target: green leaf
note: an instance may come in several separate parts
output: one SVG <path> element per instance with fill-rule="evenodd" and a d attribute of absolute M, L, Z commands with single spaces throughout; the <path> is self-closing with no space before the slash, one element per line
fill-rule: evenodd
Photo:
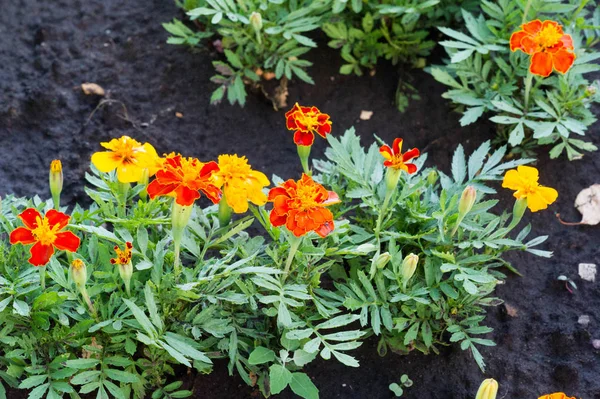
<path fill-rule="evenodd" d="M 275 359 L 275 352 L 271 350 L 261 346 L 255 348 L 249 356 L 248 359 L 249 364 L 254 365 L 262 364 L 266 363 L 271 362 Z"/>
<path fill-rule="evenodd" d="M 19 384 L 18 388 L 21 389 L 29 389 L 38 386 L 43 383 L 45 382 L 48 377 L 48 375 L 44 374 L 42 375 L 37 375 L 29 377 L 24 380 Z"/>
<path fill-rule="evenodd" d="M 113 369 L 105 368 L 104 367 L 103 371 L 106 376 L 113 380 L 126 383 L 135 383 L 139 382 L 139 378 L 134 374 L 125 371 Z"/>
<path fill-rule="evenodd" d="M 304 373 L 292 373 L 292 378 L 289 384 L 293 392 L 297 395 L 303 398 L 308 399 L 319 399 L 319 391 L 309 377 Z"/>
<path fill-rule="evenodd" d="M 13 302 L 13 312 L 22 316 L 27 317 L 28 317 L 30 313 L 30 309 L 29 305 L 25 302 L 21 300 L 15 298 Z"/>
<path fill-rule="evenodd" d="M 80 358 L 82 359 L 67 360 L 65 363 L 66 366 L 70 368 L 81 369 L 88 369 L 93 367 L 99 364 L 100 360 L 93 358 L 86 359 Z"/>
<path fill-rule="evenodd" d="M 269 369 L 269 374 L 270 390 L 273 395 L 277 394 L 284 390 L 292 380 L 292 373 L 283 366 L 276 364 L 272 364 Z"/>
<path fill-rule="evenodd" d="M 439 68 L 431 68 L 431 73 L 434 78 L 439 82 L 451 87 L 458 89 L 462 89 L 463 88 L 461 84 L 456 81 L 448 72 Z"/>
<path fill-rule="evenodd" d="M 240 59 L 237 54 L 228 49 L 225 49 L 224 52 L 226 57 L 228 61 L 232 66 L 236 68 L 241 69 L 243 68 L 243 65 Z"/>
<path fill-rule="evenodd" d="M 150 284 L 149 280 L 146 284 L 144 291 L 146 303 L 150 316 L 152 322 L 159 332 L 163 330 L 163 323 L 161 318 L 159 314 L 158 315 L 158 310 Z"/>
<path fill-rule="evenodd" d="M 318 352 L 310 353 L 302 349 L 299 349 L 294 352 L 293 360 L 295 364 L 299 367 L 302 367 L 307 364 L 314 360 Z"/>
<path fill-rule="evenodd" d="M 127 305 L 132 312 L 135 318 L 138 322 L 151 338 L 157 338 L 158 336 L 157 330 L 155 328 L 152 324 L 150 320 L 142 310 L 134 303 L 128 299 L 123 298 L 124 303 Z"/>

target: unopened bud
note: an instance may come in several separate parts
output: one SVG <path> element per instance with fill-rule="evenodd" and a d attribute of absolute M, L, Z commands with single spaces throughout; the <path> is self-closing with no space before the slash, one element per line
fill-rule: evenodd
<path fill-rule="evenodd" d="M 389 252 L 385 252 L 381 254 L 380 254 L 375 261 L 375 266 L 376 264 L 377 269 L 382 269 L 388 264 L 391 259 L 391 254 L 390 256 Z"/>
<path fill-rule="evenodd" d="M 147 198 L 147 188 L 149 180 L 149 168 L 145 168 L 142 170 L 142 174 L 138 183 L 139 184 L 144 186 L 144 188 L 139 194 L 140 198 L 141 198 L 145 201 Z"/>
<path fill-rule="evenodd" d="M 591 86 L 586 87 L 585 91 L 585 95 L 586 97 L 590 97 L 594 96 L 597 92 L 597 87 L 593 85 L 589 85 Z"/>
<path fill-rule="evenodd" d="M 62 165 L 61 161 L 57 159 L 52 161 L 50 165 L 49 178 L 49 184 L 50 190 L 54 204 L 55 208 L 58 209 L 60 204 L 60 195 L 62 191 L 63 187 L 63 176 Z"/>
<path fill-rule="evenodd" d="M 258 32 L 262 29 L 263 24 L 262 21 L 262 17 L 260 13 L 256 12 L 252 12 L 249 19 L 252 26 L 255 31 Z"/>
<path fill-rule="evenodd" d="M 390 168 L 392 167 L 388 168 L 387 167 L 386 176 L 385 174 L 386 192 L 390 193 L 394 192 L 398 184 L 402 169 Z"/>
<path fill-rule="evenodd" d="M 468 186 L 463 190 L 458 207 L 459 213 L 459 217 L 463 217 L 469 213 L 475 203 L 477 194 L 475 188 L 471 186 Z"/>
<path fill-rule="evenodd" d="M 71 262 L 71 266 L 70 268 L 73 280 L 79 290 L 85 287 L 87 280 L 87 271 L 85 263 L 80 259 L 75 259 Z"/>
<path fill-rule="evenodd" d="M 483 381 L 480 386 L 475 399 L 496 399 L 498 388 L 499 387 L 497 381 L 491 378 Z"/>
<path fill-rule="evenodd" d="M 435 170 L 431 170 L 428 174 L 427 177 L 427 181 L 430 186 L 432 186 L 436 184 L 438 178 L 438 174 Z"/>
<path fill-rule="evenodd" d="M 419 261 L 419 256 L 411 253 L 405 257 L 403 261 L 401 271 L 404 287 L 406 287 L 407 282 L 411 279 L 415 272 Z"/>

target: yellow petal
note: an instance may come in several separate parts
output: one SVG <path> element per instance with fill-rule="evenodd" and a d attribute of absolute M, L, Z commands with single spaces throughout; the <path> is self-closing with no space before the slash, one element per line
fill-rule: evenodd
<path fill-rule="evenodd" d="M 539 173 L 537 169 L 533 167 L 523 165 L 519 165 L 521 166 L 518 166 L 517 170 L 522 179 L 524 179 L 533 182 L 537 182 L 539 178 Z"/>
<path fill-rule="evenodd" d="M 227 203 L 232 209 L 236 213 L 245 213 L 248 209 L 248 204 L 247 199 L 245 193 L 241 190 L 227 186 L 224 189 L 224 193 Z"/>
<path fill-rule="evenodd" d="M 557 190 L 553 189 L 554 188 L 539 186 L 538 190 L 540 194 L 548 204 L 549 205 L 555 202 L 558 196 L 558 194 Z"/>
<path fill-rule="evenodd" d="M 523 185 L 519 174 L 517 171 L 513 169 L 506 172 L 506 173 L 503 180 L 502 187 L 507 188 L 514 190 L 518 190 L 522 188 Z"/>
<path fill-rule="evenodd" d="M 125 183 L 131 183 L 138 182 L 142 178 L 143 170 L 144 168 L 140 168 L 139 166 L 131 164 L 123 164 L 117 168 L 117 178 L 120 182 Z"/>
<path fill-rule="evenodd" d="M 271 184 L 269 180 L 265 174 L 261 172 L 253 170 L 251 170 L 249 174 L 250 177 L 256 180 L 261 187 L 267 186 Z"/>
<path fill-rule="evenodd" d="M 250 190 L 248 193 L 248 200 L 254 204 L 258 206 L 261 206 L 266 204 L 268 198 L 267 195 L 262 192 L 262 190 Z"/>
<path fill-rule="evenodd" d="M 97 152 L 92 155 L 91 160 L 92 164 L 100 171 L 106 173 L 111 171 L 118 167 L 121 163 L 121 159 L 112 152 Z"/>
<path fill-rule="evenodd" d="M 548 203 L 538 190 L 535 192 L 527 196 L 527 205 L 531 212 L 536 212 L 540 210 L 546 209 L 548 207 Z"/>

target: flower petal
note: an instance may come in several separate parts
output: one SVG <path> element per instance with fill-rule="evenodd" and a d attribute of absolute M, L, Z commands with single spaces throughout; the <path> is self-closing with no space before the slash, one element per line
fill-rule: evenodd
<path fill-rule="evenodd" d="M 512 190 L 518 190 L 522 188 L 523 184 L 518 172 L 516 172 L 518 171 L 513 169 L 506 172 L 503 179 L 502 187 L 504 188 L 508 188 Z"/>
<path fill-rule="evenodd" d="M 529 35 L 527 32 L 523 31 L 517 31 L 512 34 L 510 38 L 510 50 L 513 51 L 520 50 L 524 51 L 521 42 L 523 38 Z"/>
<path fill-rule="evenodd" d="M 553 58 L 550 54 L 543 52 L 537 52 L 532 56 L 529 70 L 533 74 L 545 77 L 549 76 L 552 72 L 553 65 L 552 58 Z"/>
<path fill-rule="evenodd" d="M 221 200 L 222 194 L 221 190 L 214 185 L 210 184 L 209 184 L 202 188 L 201 187 L 201 191 L 210 199 L 213 204 L 217 204 Z"/>
<path fill-rule="evenodd" d="M 282 187 L 275 187 L 271 189 L 270 190 L 268 194 L 268 199 L 269 201 L 273 201 L 276 197 L 281 196 L 289 197 L 286 189 Z"/>
<path fill-rule="evenodd" d="M 150 198 L 153 199 L 157 196 L 167 195 L 176 190 L 179 185 L 174 183 L 170 184 L 162 184 L 155 178 L 147 187 L 147 192 Z"/>
<path fill-rule="evenodd" d="M 35 266 L 42 266 L 46 265 L 49 261 L 54 252 L 54 249 L 52 245 L 44 245 L 38 242 L 32 246 L 30 250 L 31 256 L 29 260 L 29 263 Z"/>
<path fill-rule="evenodd" d="M 407 151 L 407 152 L 403 154 L 402 159 L 403 162 L 406 162 L 419 156 L 420 155 L 420 151 L 418 149 L 414 148 Z"/>
<path fill-rule="evenodd" d="M 36 242 L 36 240 L 32 233 L 28 228 L 24 227 L 19 227 L 11 232 L 9 240 L 12 245 L 18 243 L 26 245 Z"/>
<path fill-rule="evenodd" d="M 539 174 L 538 170 L 534 167 L 523 165 L 521 165 L 517 167 L 518 174 L 523 178 L 530 181 L 534 182 L 538 182 L 539 178 Z"/>
<path fill-rule="evenodd" d="M 542 196 L 547 203 L 549 205 L 555 202 L 558 197 L 558 191 L 553 188 L 541 186 L 538 189 L 539 194 Z"/>
<path fill-rule="evenodd" d="M 296 145 L 303 146 L 310 146 L 313 144 L 314 140 L 314 134 L 311 132 L 305 132 L 301 130 L 297 130 L 294 134 L 294 142 Z"/>
<path fill-rule="evenodd" d="M 144 168 L 141 167 L 136 164 L 128 163 L 123 162 L 122 164 L 117 167 L 117 179 L 122 183 L 134 183 L 139 181 L 142 177 Z"/>
<path fill-rule="evenodd" d="M 396 138 L 393 143 L 393 147 L 392 145 L 394 155 L 398 155 L 401 154 L 403 139 L 399 138 Z"/>
<path fill-rule="evenodd" d="M 330 221 L 327 221 L 320 226 L 315 231 L 318 235 L 324 238 L 335 229 L 333 220 Z"/>
<path fill-rule="evenodd" d="M 32 230 L 38 227 L 37 220 L 42 217 L 41 216 L 39 212 L 34 208 L 29 208 L 25 210 L 20 214 L 18 216 L 22 221 L 23 223 L 27 228 Z"/>
<path fill-rule="evenodd" d="M 539 32 L 542 28 L 542 22 L 539 20 L 534 20 L 529 22 L 522 25 L 521 28 L 526 32 L 530 34 L 534 34 Z"/>
<path fill-rule="evenodd" d="M 330 205 L 338 203 L 342 202 L 341 201 L 337 193 L 336 193 L 332 191 L 328 191 L 328 198 L 323 202 L 321 203 L 324 205 Z"/>
<path fill-rule="evenodd" d="M 573 64 L 576 57 L 574 53 L 568 51 L 563 49 L 552 55 L 553 65 L 554 69 L 560 73 L 565 74 L 570 69 Z"/>
<path fill-rule="evenodd" d="M 269 216 L 270 221 L 272 225 L 272 226 L 276 227 L 281 226 L 285 224 L 287 219 L 287 215 L 279 215 L 274 211 L 276 210 L 272 210 Z"/>
<path fill-rule="evenodd" d="M 387 145 L 382 145 L 379 150 L 379 151 L 384 158 L 388 160 L 392 159 L 393 155 L 392 149 Z"/>
<path fill-rule="evenodd" d="M 412 174 L 416 172 L 417 170 L 417 166 L 411 163 L 407 163 L 403 165 L 405 165 L 407 169 L 406 170 L 408 174 Z"/>
<path fill-rule="evenodd" d="M 183 185 L 179 185 L 175 190 L 176 198 L 176 203 L 182 206 L 191 206 L 199 197 L 200 199 L 200 194 L 197 190 L 193 190 Z"/>
<path fill-rule="evenodd" d="M 574 49 L 573 42 L 571 35 L 567 34 L 564 34 L 560 39 L 563 45 L 563 47 L 569 50 L 573 50 Z"/>
<path fill-rule="evenodd" d="M 527 54 L 531 55 L 535 53 L 539 50 L 539 46 L 538 44 L 531 36 L 527 35 L 521 39 L 521 50 Z"/>
<path fill-rule="evenodd" d="M 219 167 L 217 163 L 215 161 L 211 161 L 209 162 L 204 164 L 201 169 L 200 172 L 200 176 L 204 177 L 212 175 L 214 173 L 219 171 Z"/>
<path fill-rule="evenodd" d="M 54 242 L 55 247 L 60 250 L 64 250 L 72 252 L 76 252 L 79 247 L 81 239 L 73 233 L 69 231 L 64 231 L 66 232 L 61 232 L 56 234 L 56 238 Z"/>
<path fill-rule="evenodd" d="M 62 229 L 69 224 L 70 216 L 58 211 L 51 209 L 45 215 L 45 219 L 47 219 L 49 224 L 50 229 L 55 227 L 53 226 L 59 225 L 58 231 Z"/>
<path fill-rule="evenodd" d="M 105 152 L 97 152 L 92 155 L 91 160 L 92 164 L 100 171 L 104 173 L 108 173 L 116 168 L 122 163 L 122 159 L 118 155 L 111 151 Z"/>

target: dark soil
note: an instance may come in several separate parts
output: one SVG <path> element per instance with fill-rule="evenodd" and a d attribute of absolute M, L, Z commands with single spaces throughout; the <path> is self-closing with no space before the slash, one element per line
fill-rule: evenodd
<path fill-rule="evenodd" d="M 125 134 L 154 144 L 159 153 L 176 151 L 205 160 L 215 159 L 219 153 L 246 154 L 255 168 L 287 178 L 299 176 L 300 170 L 290 132 L 285 130 L 283 112 L 274 112 L 268 100 L 251 95 L 245 108 L 209 105 L 213 59 L 220 57 L 217 53 L 193 52 L 164 44 L 167 36 L 160 25 L 179 13 L 171 1 L 61 0 L 46 2 L 23 0 L 3 3 L 0 24 L 0 193 L 48 197 L 47 169 L 51 159 L 62 158 L 65 171 L 65 201 L 87 202 L 82 188 L 91 153 L 100 149 L 99 142 Z M 319 388 L 322 398 L 392 398 L 388 386 L 406 372 L 415 383 L 404 395 L 408 398 L 472 399 L 482 378 L 494 377 L 501 383 L 499 398 L 527 399 L 558 390 L 587 399 L 600 398 L 600 353 L 592 347 L 591 339 L 600 339 L 600 284 L 580 280 L 576 269 L 579 263 L 600 263 L 600 228 L 585 226 L 569 227 L 559 224 L 552 211 L 560 212 L 564 219 L 574 221 L 581 217 L 572 206 L 578 191 L 600 180 L 600 156 L 596 152 L 579 161 L 549 160 L 543 153 L 537 165 L 542 175 L 542 182 L 557 188 L 561 196 L 549 211 L 526 215 L 527 222 L 532 222 L 534 233 L 551 235 L 544 247 L 555 250 L 554 258 L 544 259 L 523 252 L 509 257 L 524 277 L 512 275 L 496 293 L 518 312 L 515 317 L 508 314 L 505 305 L 489 309 L 487 323 L 496 329 L 489 336 L 498 346 L 481 349 L 488 365 L 487 374 L 482 374 L 469 354 L 453 346 L 442 350 L 441 356 L 387 354 L 383 359 L 375 353 L 376 340 L 369 340 L 355 352 L 362 366 L 354 370 L 333 361 L 315 361 L 306 370 Z M 368 145 L 374 133 L 389 141 L 400 135 L 408 145 L 427 150 L 430 164 L 434 163 L 447 170 L 454 147 L 461 142 L 469 149 L 494 136 L 493 126 L 485 122 L 461 129 L 457 116 L 440 96 L 445 89 L 422 71 L 402 71 L 423 97 L 401 115 L 392 103 L 399 74 L 396 68 L 382 62 L 374 77 L 342 77 L 337 74 L 340 63 L 338 55 L 322 46 L 311 54 L 315 86 L 291 81 L 289 103 L 313 104 L 332 115 L 335 135 L 354 125 Z M 195 386 L 196 398 L 229 398 L 258 397 L 238 376 L 228 377 L 224 362 L 217 362 L 212 375 L 186 377 L 187 384 Z M 79 84 L 93 81 L 106 89 L 114 102 L 103 107 L 90 117 L 100 100 L 82 94 Z M 570 276 L 579 288 L 572 294 L 556 278 L 560 275 Z M 599 146 L 600 124 L 596 124 L 589 136 Z M 369 122 L 358 119 L 361 109 L 375 112 Z M 577 323 L 580 315 L 590 315 L 591 321 L 586 329 Z M 501 207 L 512 207 L 510 194 L 503 191 Z M 313 152 L 320 157 L 325 142 L 318 139 Z M 22 393 L 11 392 L 9 398 L 20 398 Z M 288 390 L 282 397 L 292 397 Z"/>

